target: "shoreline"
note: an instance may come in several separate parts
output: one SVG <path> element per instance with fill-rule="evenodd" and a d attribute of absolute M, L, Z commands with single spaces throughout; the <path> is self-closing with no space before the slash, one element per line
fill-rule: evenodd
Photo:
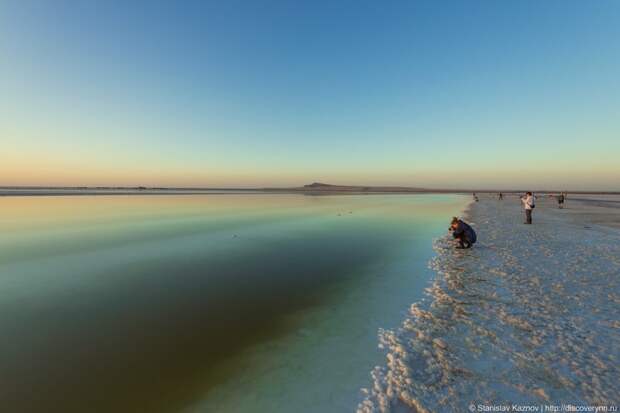
<path fill-rule="evenodd" d="M 412 305 L 400 329 L 379 331 L 379 346 L 386 354 L 386 363 L 371 371 L 371 385 L 362 391 L 362 400 L 358 406 L 358 413 L 400 411 L 466 411 L 469 406 L 509 404 L 532 405 L 619 405 L 620 387 L 617 379 L 620 375 L 620 229 L 620 198 L 601 203 L 596 199 L 568 200 L 565 209 L 559 210 L 552 199 L 538 199 L 532 226 L 523 225 L 521 206 L 516 199 L 499 200 L 482 196 L 480 202 L 471 202 L 463 214 L 478 232 L 478 242 L 472 250 L 455 250 L 447 235 L 435 241 L 436 255 L 429 264 L 436 271 L 425 299 Z"/>
<path fill-rule="evenodd" d="M 481 189 L 449 189 L 382 186 L 348 186 L 321 184 L 312 184 L 301 187 L 275 188 L 212 188 L 170 187 L 145 187 L 141 186 L 129 187 L 116 187 L 112 186 L 86 187 L 81 186 L 73 187 L 64 186 L 60 187 L 30 186 L 0 186 L 0 197 L 13 196 L 40 196 L 129 195 L 195 195 L 202 194 L 206 195 L 229 194 L 300 194 L 312 196 L 331 195 L 356 195 L 429 194 L 454 194 L 469 195 L 473 193 L 480 195 L 495 195 L 501 192 L 506 196 L 522 195 L 526 190 L 516 189 L 503 190 Z M 606 196 L 620 195 L 620 191 L 576 191 L 539 189 L 532 192 L 543 197 L 561 192 L 567 192 L 573 196 L 595 195 Z"/>

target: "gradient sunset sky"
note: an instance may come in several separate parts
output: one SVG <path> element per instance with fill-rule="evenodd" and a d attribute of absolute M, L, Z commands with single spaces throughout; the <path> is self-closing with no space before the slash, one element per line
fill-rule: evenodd
<path fill-rule="evenodd" d="M 0 2 L 0 185 L 110 185 L 255 187 L 300 185 L 316 181 L 343 184 L 401 185 L 452 188 L 528 188 L 620 190 L 620 1 L 216 1 L 131 1 L 4 1 Z"/>

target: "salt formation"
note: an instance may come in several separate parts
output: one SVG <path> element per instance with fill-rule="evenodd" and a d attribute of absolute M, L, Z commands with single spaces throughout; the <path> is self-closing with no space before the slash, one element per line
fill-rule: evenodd
<path fill-rule="evenodd" d="M 538 210 L 536 225 L 521 226 L 518 206 L 498 205 L 494 202 L 481 202 L 474 205 L 469 213 L 480 235 L 478 244 L 470 251 L 455 250 L 447 237 L 435 242 L 437 257 L 429 264 L 438 274 L 427 291 L 428 299 L 411 307 L 409 314 L 398 331 L 379 331 L 379 346 L 386 352 L 387 365 L 374 368 L 371 374 L 373 386 L 363 390 L 363 399 L 357 408 L 359 413 L 382 412 L 466 411 L 469 405 L 510 403 L 541 404 L 618 405 L 620 401 L 620 232 L 598 227 L 585 228 L 582 222 L 571 222 L 557 211 Z"/>

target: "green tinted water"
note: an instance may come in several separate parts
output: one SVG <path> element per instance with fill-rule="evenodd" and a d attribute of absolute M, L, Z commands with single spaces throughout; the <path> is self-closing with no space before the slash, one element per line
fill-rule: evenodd
<path fill-rule="evenodd" d="M 396 327 L 410 303 L 421 298 L 430 274 L 425 265 L 432 254 L 431 239 L 444 233 L 450 217 L 462 210 L 466 199 L 449 195 L 314 196 L 292 195 L 222 194 L 174 196 L 11 197 L 0 198 L 0 325 L 4 338 L 0 343 L 0 402 L 21 411 L 150 411 L 215 411 L 238 412 L 341 411 L 354 409 L 373 366 L 381 362 L 381 353 L 376 350 L 378 329 Z"/>

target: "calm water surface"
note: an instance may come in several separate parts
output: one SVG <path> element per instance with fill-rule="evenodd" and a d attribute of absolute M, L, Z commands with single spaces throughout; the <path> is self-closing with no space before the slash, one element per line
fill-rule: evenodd
<path fill-rule="evenodd" d="M 18 412 L 139 412 L 277 412 L 354 411 L 372 367 L 383 360 L 376 348 L 378 329 L 398 326 L 410 303 L 420 298 L 430 275 L 425 265 L 432 254 L 431 239 L 444 233 L 450 217 L 464 208 L 465 198 L 449 195 L 385 195 L 313 196 L 273 194 L 223 194 L 219 195 L 0 197 L 0 331 L 0 404 Z"/>

